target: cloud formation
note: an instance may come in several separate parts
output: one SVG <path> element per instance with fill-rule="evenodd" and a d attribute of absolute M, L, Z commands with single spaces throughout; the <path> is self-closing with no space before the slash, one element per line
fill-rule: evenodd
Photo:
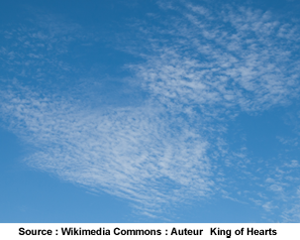
<path fill-rule="evenodd" d="M 276 209 L 278 202 L 297 202 L 286 197 L 290 194 L 295 199 L 299 199 L 298 179 L 291 179 L 291 171 L 286 170 L 279 173 L 278 169 L 297 168 L 297 159 L 289 165 L 279 165 L 262 173 L 257 169 L 265 164 L 255 164 L 248 159 L 243 147 L 238 153 L 227 148 L 225 138 L 228 122 L 242 112 L 252 114 L 288 104 L 299 96 L 299 61 L 297 53 L 300 39 L 297 26 L 274 17 L 271 13 L 245 8 L 221 6 L 219 11 L 191 4 L 179 5 L 166 4 L 161 6 L 167 13 L 168 19 L 160 16 L 161 26 L 139 25 L 140 38 L 132 40 L 135 46 L 126 46 L 126 50 L 143 58 L 142 62 L 125 65 L 133 74 L 129 79 L 133 85 L 148 94 L 139 104 L 123 106 L 111 106 L 91 107 L 89 102 L 97 99 L 82 97 L 73 87 L 70 94 L 64 95 L 38 87 L 33 87 L 34 83 L 52 78 L 63 83 L 73 78 L 72 72 L 85 72 L 63 58 L 70 53 L 69 44 L 81 40 L 77 24 L 65 31 L 61 25 L 44 23 L 51 28 L 35 30 L 18 30 L 6 33 L 6 39 L 14 39 L 12 46 L 2 47 L 0 53 L 8 72 L 21 80 L 2 80 L 0 93 L 1 115 L 11 130 L 35 147 L 36 152 L 26 159 L 29 165 L 54 173 L 69 181 L 131 200 L 150 212 L 158 209 L 162 205 L 208 197 L 219 191 L 223 197 L 237 201 L 246 201 L 232 196 L 234 191 L 242 192 L 248 199 L 268 211 Z M 281 214 L 286 221 L 294 221 L 299 218 L 299 206 L 295 203 L 294 207 L 282 206 Z M 239 179 L 244 179 L 248 185 L 250 180 L 261 188 L 250 193 L 227 173 L 231 171 Z M 262 192 L 267 190 L 277 195 L 276 204 Z M 230 164 L 230 159 L 239 159 L 236 165 Z M 29 83 L 22 82 L 22 79 L 30 79 Z"/>
<path fill-rule="evenodd" d="M 205 153 L 208 143 L 197 134 L 184 126 L 176 131 L 169 128 L 172 121 L 165 113 L 147 106 L 140 108 L 130 109 L 112 109 L 109 113 L 93 112 L 77 106 L 69 100 L 65 101 L 61 98 L 45 97 L 33 92 L 24 86 L 24 88 L 1 93 L 2 99 L 6 104 L 2 106 L 1 111 L 8 119 L 11 129 L 18 134 L 22 134 L 25 139 L 37 148 L 37 152 L 25 160 L 32 166 L 55 173 L 67 180 L 98 189 L 136 201 L 145 206 L 155 208 L 157 204 L 165 203 L 174 199 L 179 200 L 188 195 L 193 196 L 204 196 L 209 192 L 213 182 L 209 179 L 210 173 L 210 165 Z"/>

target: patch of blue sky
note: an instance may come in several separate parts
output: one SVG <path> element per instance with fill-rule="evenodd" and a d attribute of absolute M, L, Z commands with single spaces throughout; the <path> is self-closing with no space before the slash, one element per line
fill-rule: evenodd
<path fill-rule="evenodd" d="M 38 198 L 26 202 L 35 216 L 16 217 L 21 202 L 7 201 L 6 206 L 16 206 L 11 218 L 7 209 L 1 221 L 118 222 L 155 222 L 160 221 L 183 222 L 298 222 L 300 218 L 299 193 L 299 97 L 299 19 L 295 13 L 299 6 L 296 2 L 264 3 L 217 2 L 165 1 L 143 3 L 115 1 L 109 3 L 73 1 L 60 2 L 20 2 L 6 7 L 14 17 L 3 18 L 0 56 L 2 69 L 0 86 L 1 140 L 5 146 L 21 148 L 17 142 L 21 140 L 24 153 L 18 153 L 16 158 L 3 151 L 4 166 L 14 164 L 22 169 L 20 175 L 5 187 L 9 200 L 28 194 L 37 197 L 43 191 L 38 184 L 22 193 L 7 193 L 17 183 L 24 187 L 33 180 L 44 182 L 46 188 L 52 187 L 51 194 L 57 194 L 65 204 L 73 194 L 79 197 L 71 202 L 80 208 L 78 215 L 69 215 L 71 209 L 64 204 L 45 202 L 41 205 L 35 204 Z M 99 213 L 103 210 L 105 214 L 98 218 L 88 203 L 96 204 L 99 198 Z M 13 173 L 10 177 L 8 167 L 1 170 L 8 180 L 15 176 L 18 167 L 12 167 Z M 51 206 L 49 211 L 43 211 L 44 217 L 38 217 L 39 206 Z M 288 10 L 294 16 L 290 19 L 282 9 Z M 82 189 L 96 193 L 91 198 Z M 51 211 L 57 205 L 63 214 Z M 114 211 L 119 203 L 118 212 Z"/>

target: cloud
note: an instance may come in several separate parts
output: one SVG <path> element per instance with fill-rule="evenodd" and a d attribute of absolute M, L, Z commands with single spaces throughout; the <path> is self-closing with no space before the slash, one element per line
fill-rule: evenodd
<path fill-rule="evenodd" d="M 153 33 L 149 34 L 151 53 L 142 56 L 148 61 L 144 64 L 139 64 L 132 66 L 143 81 L 144 87 L 166 104 L 182 105 L 186 104 L 209 108 L 219 106 L 229 110 L 235 107 L 243 111 L 263 111 L 275 105 L 286 104 L 299 93 L 299 60 L 295 54 L 299 37 L 295 32 L 293 27 L 280 22 L 273 17 L 271 13 L 252 10 L 245 8 L 233 9 L 229 7 L 221 9 L 220 14 L 211 14 L 209 9 L 189 4 L 185 11 L 178 11 L 182 13 L 182 18 L 175 18 L 173 24 L 168 22 L 161 31 L 153 28 Z M 286 29 L 286 34 L 282 35 L 282 29 Z M 287 35 L 294 33 L 293 38 Z"/>
<path fill-rule="evenodd" d="M 273 206 L 271 202 L 268 202 L 266 203 L 262 206 L 265 210 L 266 211 L 270 212 L 271 211 L 275 208 L 277 207 L 275 206 Z"/>
<path fill-rule="evenodd" d="M 73 71 L 83 76 L 85 72 L 76 61 L 66 60 L 65 56 L 71 57 L 70 43 L 81 46 L 82 42 L 77 25 L 67 29 L 49 19 L 37 29 L 6 32 L 6 36 L 13 44 L 2 47 L 0 54 L 9 73 L 21 81 L 2 80 L 0 93 L 1 113 L 10 130 L 35 147 L 36 152 L 25 160 L 31 166 L 54 173 L 66 180 L 131 200 L 148 214 L 164 205 L 208 197 L 218 192 L 225 198 L 240 202 L 253 202 L 270 212 L 276 209 L 275 202 L 294 201 L 287 197 L 290 192 L 295 197 L 295 187 L 298 183 L 290 169 L 299 165 L 296 160 L 284 165 L 276 163 L 273 168 L 267 170 L 267 163 L 253 162 L 247 155 L 246 146 L 240 146 L 240 150 L 232 150 L 226 141 L 227 123 L 243 112 L 254 115 L 278 106 L 284 106 L 297 99 L 299 92 L 299 60 L 297 55 L 299 36 L 297 27 L 274 17 L 271 13 L 251 9 L 220 6 L 220 11 L 190 4 L 178 6 L 169 3 L 159 5 L 168 12 L 167 18 L 161 17 L 161 26 L 142 25 L 137 28 L 142 31 L 134 36 L 133 45 L 125 43 L 124 50 L 141 57 L 143 61 L 128 64 L 124 67 L 130 70 L 132 75 L 126 79 L 132 87 L 143 91 L 146 97 L 134 103 L 93 106 L 92 101 L 103 102 L 101 96 L 86 98 L 89 93 L 83 94 Z M 56 85 L 74 82 L 71 93 L 67 94 L 63 91 L 48 91 L 38 82 L 43 80 L 47 86 L 56 81 Z M 286 219 L 290 211 L 288 207 L 279 204 Z M 265 195 L 264 190 L 276 196 L 275 200 Z M 99 76 L 94 77 L 85 84 L 99 81 Z M 22 79 L 30 79 L 30 83 L 21 83 Z"/>
<path fill-rule="evenodd" d="M 296 168 L 300 166 L 297 160 L 292 160 L 291 163 L 286 163 L 285 166 L 292 168 Z"/>
<path fill-rule="evenodd" d="M 201 119 L 201 131 L 207 136 L 210 147 L 216 154 L 207 155 L 216 169 L 214 173 L 226 178 L 212 178 L 218 181 L 217 190 L 229 192 L 231 198 L 236 199 L 235 190 L 244 192 L 238 198 L 242 201 L 252 199 L 258 203 L 264 209 L 272 214 L 276 211 L 286 212 L 294 203 L 295 189 L 299 184 L 294 171 L 283 170 L 286 166 L 277 161 L 271 167 L 267 161 L 259 161 L 249 158 L 244 152 L 236 153 L 228 147 L 225 134 L 227 122 L 244 112 L 255 115 L 279 106 L 283 107 L 289 105 L 299 97 L 299 59 L 297 54 L 299 41 L 299 27 L 275 17 L 271 13 L 244 7 L 221 6 L 219 10 L 190 4 L 175 8 L 173 5 L 174 15 L 169 14 L 167 18 L 162 20 L 164 25 L 160 27 L 146 28 L 144 40 L 149 40 L 145 48 L 149 54 L 144 51 L 139 55 L 146 60 L 142 63 L 129 65 L 144 87 L 156 101 L 165 106 L 176 117 L 179 113 L 186 115 L 185 119 L 193 126 L 195 118 Z M 265 176 L 274 177 L 273 173 L 277 177 L 272 184 L 264 184 Z M 268 197 L 262 197 L 261 192 L 268 192 Z M 290 221 L 296 221 L 294 216 Z M 254 200 L 254 196 L 261 200 Z M 280 208 L 276 209 L 276 203 Z M 294 161 L 291 165 L 296 166 Z M 221 158 L 226 160 L 220 162 Z"/>
<path fill-rule="evenodd" d="M 208 143 L 198 134 L 183 126 L 179 126 L 177 132 L 170 129 L 171 119 L 162 111 L 158 109 L 152 109 L 148 106 L 133 109 L 129 108 L 114 109 L 109 112 L 91 111 L 82 107 L 68 99 L 50 96 L 43 96 L 25 87 L 7 91 L 1 91 L 2 100 L 3 104 L 0 112 L 6 116 L 12 130 L 36 147 L 36 152 L 26 160 L 31 166 L 55 173 L 66 180 L 105 191 L 115 195 L 133 200 L 145 206 L 155 208 L 159 204 L 165 203 L 169 201 L 181 201 L 187 194 L 191 197 L 204 196 L 210 192 L 214 182 L 210 179 L 210 164 L 205 153 Z"/>

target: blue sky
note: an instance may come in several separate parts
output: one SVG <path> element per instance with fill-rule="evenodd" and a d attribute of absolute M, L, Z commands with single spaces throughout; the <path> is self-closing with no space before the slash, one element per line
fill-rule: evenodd
<path fill-rule="evenodd" d="M 299 53 L 300 39 L 299 3 L 294 1 L 72 1 L 16 1 L 2 2 L 0 6 L 0 61 L 0 173 L 1 183 L 0 222 L 300 222 L 300 161 L 299 157 L 300 111 Z"/>

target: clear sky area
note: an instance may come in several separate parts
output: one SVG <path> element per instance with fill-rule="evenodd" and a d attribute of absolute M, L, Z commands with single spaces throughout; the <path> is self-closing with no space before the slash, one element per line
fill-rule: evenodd
<path fill-rule="evenodd" d="M 103 223 L 128 222 L 189 222 L 250 223 L 300 222 L 300 14 L 300 2 L 291 0 L 265 1 L 179 1 L 140 1 L 136 0 L 88 1 L 77 0 L 21 1 L 0 1 L 0 222 L 99 222 Z"/>

